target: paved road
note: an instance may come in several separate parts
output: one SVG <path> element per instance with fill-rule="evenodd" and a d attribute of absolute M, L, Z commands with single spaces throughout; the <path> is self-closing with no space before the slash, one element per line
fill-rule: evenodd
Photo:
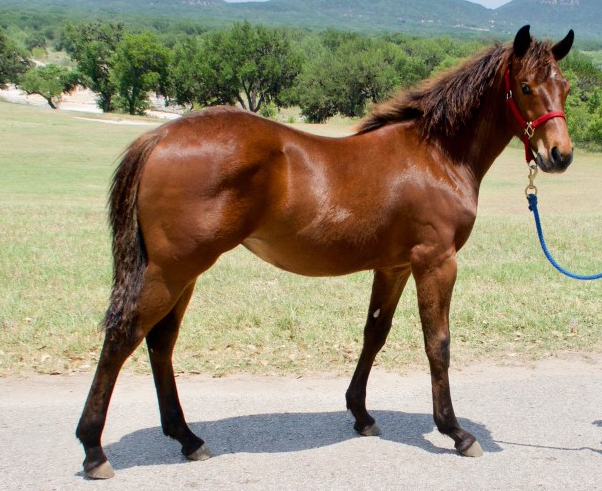
<path fill-rule="evenodd" d="M 585 360 L 550 360 L 531 367 L 501 367 L 479 364 L 451 373 L 455 407 L 463 425 L 478 437 L 486 455 L 477 459 L 459 457 L 453 450 L 452 441 L 436 432 L 432 423 L 429 376 L 419 371 L 403 376 L 374 372 L 369 389 L 369 405 L 383 432 L 381 437 L 357 437 L 345 412 L 343 395 L 348 382 L 347 378 L 266 378 L 243 376 L 214 379 L 203 377 L 179 377 L 179 386 L 184 408 L 193 429 L 206 440 L 215 457 L 205 462 L 187 462 L 179 455 L 179 446 L 163 436 L 158 425 L 158 413 L 151 377 L 123 375 L 117 384 L 104 437 L 105 449 L 117 473 L 110 481 L 86 481 L 79 470 L 83 453 L 73 434 L 90 381 L 91 375 L 0 379 L 0 490 L 156 490 L 193 489 L 216 490 L 485 490 L 602 490 L 602 356 L 597 355 Z"/>

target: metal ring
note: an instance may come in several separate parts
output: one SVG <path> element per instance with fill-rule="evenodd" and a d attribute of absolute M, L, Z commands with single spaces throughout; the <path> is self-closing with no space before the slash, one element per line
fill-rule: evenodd
<path fill-rule="evenodd" d="M 528 196 L 531 194 L 537 195 L 537 193 L 538 191 L 536 186 L 532 184 L 529 184 L 525 189 L 525 195 Z M 532 192 L 529 192 L 530 191 Z"/>

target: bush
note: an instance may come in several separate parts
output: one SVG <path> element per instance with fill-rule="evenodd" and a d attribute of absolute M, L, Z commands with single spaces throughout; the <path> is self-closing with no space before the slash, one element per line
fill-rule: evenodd
<path fill-rule="evenodd" d="M 260 108 L 259 112 L 261 116 L 274 119 L 278 112 L 278 109 L 276 105 L 272 102 L 265 104 Z"/>

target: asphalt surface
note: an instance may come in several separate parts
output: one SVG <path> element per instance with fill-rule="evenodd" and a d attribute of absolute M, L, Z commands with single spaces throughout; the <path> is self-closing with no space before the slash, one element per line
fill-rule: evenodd
<path fill-rule="evenodd" d="M 416 371 L 404 376 L 375 371 L 368 387 L 368 406 L 383 432 L 379 437 L 357 437 L 344 407 L 344 395 L 349 379 L 336 377 L 276 378 L 242 376 L 213 379 L 204 376 L 177 378 L 185 413 L 193 431 L 205 439 L 214 456 L 205 462 L 188 462 L 181 456 L 178 444 L 162 435 L 151 376 L 121 375 L 113 397 L 103 438 L 105 450 L 117 474 L 111 481 L 88 481 L 81 472 L 83 451 L 73 434 L 91 379 L 91 374 L 70 376 L 42 376 L 0 379 L 0 490 L 30 490 L 350 490 L 602 490 L 602 355 L 591 355 L 586 359 L 550 360 L 530 366 L 475 365 L 451 372 L 453 400 L 461 423 L 479 439 L 485 453 L 481 458 L 460 457 L 453 449 L 452 440 L 437 433 L 431 417 L 430 379 L 427 373 Z"/>

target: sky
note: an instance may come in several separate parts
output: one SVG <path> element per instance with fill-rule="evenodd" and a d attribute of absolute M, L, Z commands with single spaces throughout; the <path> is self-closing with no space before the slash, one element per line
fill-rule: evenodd
<path fill-rule="evenodd" d="M 467 0 L 472 2 L 477 3 L 489 8 L 495 8 L 509 2 L 511 0 Z M 267 1 L 265 0 L 225 0 L 225 1 L 234 3 L 238 2 L 253 1 Z M 298 0 L 301 1 L 303 0 Z"/>

